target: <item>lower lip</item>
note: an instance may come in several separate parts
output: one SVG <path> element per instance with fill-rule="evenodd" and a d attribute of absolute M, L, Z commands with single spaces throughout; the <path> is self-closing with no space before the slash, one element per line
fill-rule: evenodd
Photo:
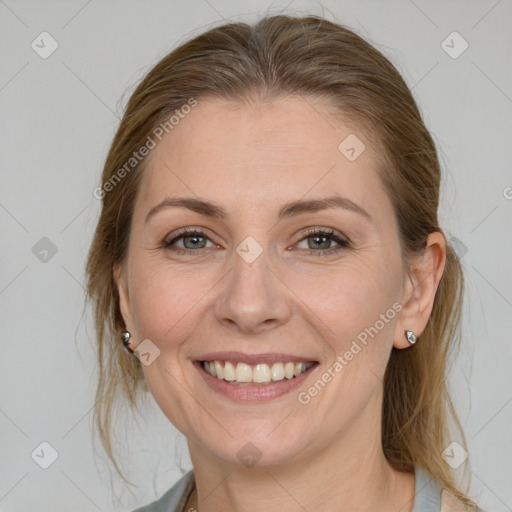
<path fill-rule="evenodd" d="M 194 364 L 198 370 L 201 376 L 209 387 L 215 391 L 227 397 L 240 402 L 254 402 L 272 400 L 288 393 L 299 387 L 310 374 L 313 371 L 317 368 L 318 363 L 314 363 L 307 371 L 298 376 L 291 379 L 285 379 L 264 385 L 234 385 L 224 380 L 219 379 L 206 372 L 200 361 L 195 361 Z"/>

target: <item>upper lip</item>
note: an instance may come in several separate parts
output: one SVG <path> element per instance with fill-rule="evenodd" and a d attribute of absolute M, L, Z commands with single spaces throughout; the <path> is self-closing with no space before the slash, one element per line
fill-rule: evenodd
<path fill-rule="evenodd" d="M 204 354 L 196 358 L 197 361 L 229 361 L 233 363 L 237 363 L 239 362 L 251 365 L 262 363 L 272 364 L 278 362 L 317 362 L 316 360 L 308 356 L 300 356 L 283 353 L 270 353 L 248 354 L 240 352 L 227 351 L 225 352 L 212 352 Z"/>

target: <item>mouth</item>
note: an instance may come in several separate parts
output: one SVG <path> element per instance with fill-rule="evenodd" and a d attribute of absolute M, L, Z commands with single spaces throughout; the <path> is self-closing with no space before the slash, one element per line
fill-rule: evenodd
<path fill-rule="evenodd" d="M 319 361 L 283 354 L 274 354 L 248 355 L 231 352 L 229 353 L 218 353 L 204 356 L 193 362 L 204 381 L 213 390 L 236 401 L 248 402 L 255 401 L 270 400 L 288 393 L 299 386 L 319 365 Z"/>
<path fill-rule="evenodd" d="M 265 386 L 275 382 L 293 379 L 305 373 L 316 362 L 308 362 L 278 361 L 270 365 L 266 363 L 260 363 L 252 365 L 240 362 L 214 360 L 210 361 L 201 361 L 200 363 L 204 371 L 217 379 L 225 381 L 233 385 L 242 386 L 250 386 L 252 385 Z"/>

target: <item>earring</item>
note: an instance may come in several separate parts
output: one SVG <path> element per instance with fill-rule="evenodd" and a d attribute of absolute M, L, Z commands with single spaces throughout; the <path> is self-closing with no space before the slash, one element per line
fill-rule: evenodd
<path fill-rule="evenodd" d="M 404 333 L 405 336 L 409 343 L 412 345 L 415 343 L 417 338 L 413 331 L 406 330 Z"/>
<path fill-rule="evenodd" d="M 122 341 L 124 346 L 126 349 L 130 354 L 134 354 L 134 351 L 128 346 L 131 344 L 129 340 L 130 340 L 131 336 L 130 332 L 126 331 L 123 331 L 121 334 Z"/>

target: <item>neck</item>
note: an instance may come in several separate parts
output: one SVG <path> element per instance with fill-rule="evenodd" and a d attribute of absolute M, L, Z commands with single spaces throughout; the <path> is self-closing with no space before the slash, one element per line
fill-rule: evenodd
<path fill-rule="evenodd" d="M 411 512 L 414 500 L 414 474 L 395 471 L 388 463 L 382 451 L 379 416 L 378 421 L 366 422 L 369 428 L 361 429 L 361 422 L 334 437 L 335 441 L 320 449 L 304 450 L 302 455 L 279 465 L 246 467 L 242 465 L 226 463 L 201 446 L 189 440 L 189 447 L 196 480 L 196 491 L 186 510 L 191 508 L 201 512 L 212 512 L 216 511 L 235 512 L 250 510 L 254 512 L 278 512 L 304 510 L 321 510 L 325 512 L 353 512 L 370 510 Z"/>

